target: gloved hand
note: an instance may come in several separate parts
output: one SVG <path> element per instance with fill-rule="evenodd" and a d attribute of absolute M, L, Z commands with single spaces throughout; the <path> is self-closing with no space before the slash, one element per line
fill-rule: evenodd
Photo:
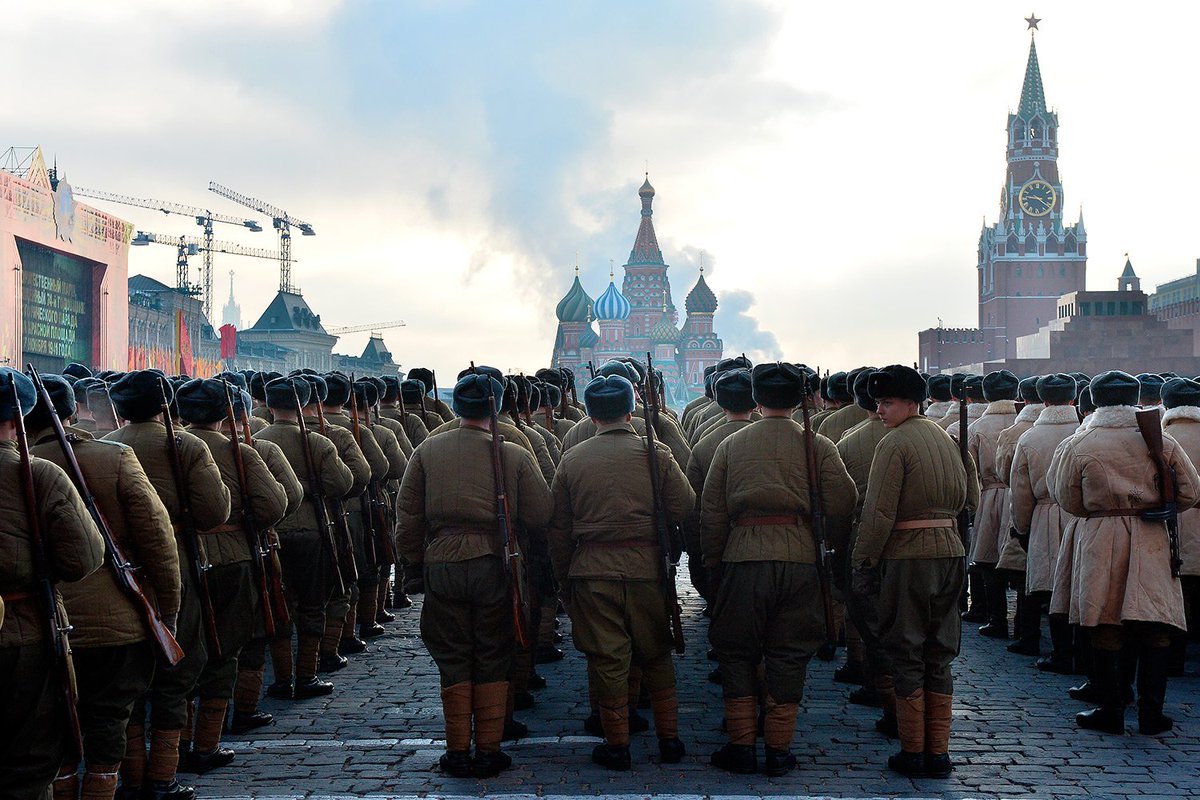
<path fill-rule="evenodd" d="M 876 596 L 880 592 L 881 573 L 878 565 L 869 567 L 860 565 L 854 568 L 851 574 L 850 583 L 851 592 L 858 596 L 867 597 Z"/>

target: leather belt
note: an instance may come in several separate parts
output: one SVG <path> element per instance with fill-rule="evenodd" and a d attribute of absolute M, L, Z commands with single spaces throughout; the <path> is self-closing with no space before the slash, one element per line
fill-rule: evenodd
<path fill-rule="evenodd" d="M 0 598 L 6 605 L 14 602 L 29 600 L 33 598 L 33 595 L 29 592 L 13 592 L 0 594 Z"/>
<path fill-rule="evenodd" d="M 1150 509 L 1141 509 L 1126 508 L 1122 509 L 1115 509 L 1090 512 L 1085 516 L 1086 519 L 1110 517 L 1140 517 L 1144 511 Z"/>
<path fill-rule="evenodd" d="M 936 518 L 932 519 L 923 519 L 905 520 L 896 522 L 892 529 L 893 531 L 916 530 L 934 528 L 954 527 L 956 524 L 956 520 L 948 518 Z"/>
<path fill-rule="evenodd" d="M 980 489 L 984 491 L 995 489 L 1008 489 L 1007 485 L 999 482 L 993 482 L 985 484 Z"/>
<path fill-rule="evenodd" d="M 798 525 L 801 518 L 798 514 L 776 514 L 774 515 L 744 515 L 735 521 L 734 527 L 771 526 L 792 525 Z"/>
<path fill-rule="evenodd" d="M 243 531 L 241 524 L 235 523 L 225 523 L 212 528 L 197 532 L 204 536 L 225 533 L 239 533 Z"/>
<path fill-rule="evenodd" d="M 658 547 L 658 542 L 644 539 L 623 539 L 621 540 L 583 540 L 580 544 L 584 546 L 608 549 L 615 548 L 651 548 Z"/>

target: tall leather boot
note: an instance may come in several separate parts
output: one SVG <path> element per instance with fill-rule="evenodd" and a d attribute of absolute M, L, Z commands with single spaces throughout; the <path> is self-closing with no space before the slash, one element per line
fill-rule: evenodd
<path fill-rule="evenodd" d="M 341 636 L 337 648 L 337 654 L 343 656 L 356 654 L 367 651 L 367 643 L 356 635 L 356 627 L 358 620 L 358 600 L 353 600 L 342 623 Z"/>
<path fill-rule="evenodd" d="M 1187 641 L 1187 633 L 1180 631 L 1175 631 L 1170 636 L 1168 667 L 1168 677 L 1182 677 L 1185 673 Z"/>
<path fill-rule="evenodd" d="M 796 764 L 795 755 L 789 750 L 794 736 L 798 707 L 798 703 L 778 703 L 769 694 L 766 698 L 763 730 L 765 748 L 764 773 L 773 777 L 782 776 L 794 768 Z"/>
<path fill-rule="evenodd" d="M 925 719 L 925 689 L 919 688 L 911 695 L 904 697 L 897 695 L 897 720 L 902 750 L 888 758 L 887 767 L 908 777 L 923 777 L 925 773 L 925 763 L 924 754 L 926 742 Z"/>
<path fill-rule="evenodd" d="M 991 638 L 1008 639 L 1009 635 L 1006 579 L 1003 574 L 992 565 L 981 566 L 984 592 L 987 599 L 987 611 L 988 623 L 978 629 L 980 635 Z"/>
<path fill-rule="evenodd" d="M 264 669 L 260 667 L 256 669 L 239 669 L 234 689 L 234 709 L 230 725 L 230 732 L 236 735 L 240 735 L 261 727 L 267 726 L 273 723 L 273 716 L 258 709 L 264 678 Z M 289 680 L 288 688 L 290 693 L 291 686 Z"/>
<path fill-rule="evenodd" d="M 147 768 L 146 733 L 144 725 L 131 723 L 126 727 L 126 750 L 120 766 L 122 792 L 123 796 L 128 794 L 131 800 L 140 796 Z"/>
<path fill-rule="evenodd" d="M 197 774 L 203 774 L 214 769 L 227 765 L 234 760 L 235 754 L 232 749 L 221 747 L 220 743 L 225 717 L 228 707 L 228 701 L 221 698 L 201 698 L 197 712 L 195 736 L 192 750 L 186 757 L 191 771 Z"/>
<path fill-rule="evenodd" d="M 193 788 L 179 784 L 176 776 L 179 760 L 180 729 L 160 730 L 151 728 L 151 734 L 149 755 L 146 774 L 150 789 L 149 796 L 156 800 L 194 800 L 195 792 Z"/>
<path fill-rule="evenodd" d="M 290 635 L 271 640 L 269 644 L 274 681 L 267 689 L 268 696 L 278 699 L 292 699 L 292 687 L 294 676 L 294 660 Z"/>
<path fill-rule="evenodd" d="M 873 677 L 874 686 L 880 700 L 883 713 L 881 718 L 875 722 L 875 729 L 889 738 L 898 738 L 899 734 L 897 715 L 897 702 L 894 681 L 891 675 L 886 673 L 876 673 Z"/>
<path fill-rule="evenodd" d="M 1074 648 L 1076 672 L 1086 676 L 1084 683 L 1068 689 L 1068 694 L 1071 698 L 1082 702 L 1093 703 L 1100 703 L 1100 696 L 1096 689 L 1094 652 L 1091 645 L 1091 633 L 1089 629 L 1078 625 L 1071 625 L 1074 636 Z"/>
<path fill-rule="evenodd" d="M 1035 664 L 1039 670 L 1061 674 L 1072 674 L 1074 670 L 1073 643 L 1073 635 L 1068 619 L 1065 615 L 1054 614 L 1049 617 L 1049 626 L 1051 646 L 1051 654 L 1047 657 L 1039 659 Z"/>
<path fill-rule="evenodd" d="M 1137 679 L 1139 732 L 1144 735 L 1154 735 L 1170 731 L 1173 727 L 1173 720 L 1163 714 L 1171 651 L 1171 647 L 1147 647 L 1142 650 Z"/>
<path fill-rule="evenodd" d="M 314 635 L 300 634 L 298 640 L 296 658 L 296 680 L 292 698 L 297 700 L 330 694 L 335 686 L 330 682 L 321 680 L 316 677 L 317 667 L 322 638 Z"/>
<path fill-rule="evenodd" d="M 472 684 L 468 681 L 441 688 L 441 697 L 446 733 L 447 751 L 439 760 L 442 771 L 455 777 L 469 777 L 473 774 L 470 750 L 471 741 L 472 701 Z"/>
<path fill-rule="evenodd" d="M 376 621 L 378 594 L 377 587 L 368 587 L 361 590 L 356 610 L 356 617 L 359 627 L 359 637 L 364 640 L 375 638 L 386 633 L 386 629 Z"/>
<path fill-rule="evenodd" d="M 1121 660 L 1121 652 L 1093 649 L 1093 671 L 1092 681 L 1100 703 L 1099 707 L 1090 711 L 1077 713 L 1076 718 L 1077 725 L 1082 728 L 1118 735 L 1124 735 L 1124 713 L 1126 704 L 1123 697 L 1123 690 Z"/>
<path fill-rule="evenodd" d="M 600 715 L 605 741 L 593 749 L 592 758 L 593 762 L 612 770 L 623 771 L 630 769 L 629 736 L 630 732 L 629 721 L 629 707 L 628 695 L 612 698 L 600 698 Z"/>
<path fill-rule="evenodd" d="M 756 748 L 758 713 L 758 700 L 754 695 L 743 697 L 725 697 L 724 702 L 726 729 L 729 739 L 728 743 L 711 755 L 710 763 L 714 766 L 727 771 L 742 774 L 752 774 L 758 771 Z"/>
<path fill-rule="evenodd" d="M 926 777 L 947 778 L 954 767 L 948 752 L 952 716 L 953 695 L 926 691 L 925 700 L 925 743 L 924 748 Z"/>
<path fill-rule="evenodd" d="M 196 698 L 189 698 L 186 703 L 186 720 L 180 735 L 179 750 L 181 764 L 183 764 L 182 771 L 186 772 L 190 771 L 186 764 L 186 757 L 192 752 L 192 743 L 194 736 L 196 702 Z"/>
<path fill-rule="evenodd" d="M 967 622 L 986 622 L 988 618 L 988 599 L 985 591 L 982 571 L 984 567 L 974 566 L 968 571 L 967 587 L 965 591 L 968 599 L 968 607 L 962 615 L 962 619 Z"/>
<path fill-rule="evenodd" d="M 491 777 L 511 766 L 512 759 L 500 749 L 505 721 L 509 688 L 507 680 L 472 685 L 472 707 L 475 725 L 475 756 L 472 762 L 472 774 L 478 778 Z"/>
<path fill-rule="evenodd" d="M 72 762 L 70 766 L 64 764 L 60 769 L 52 784 L 52 794 L 53 800 L 79 800 L 80 782 L 78 772 L 78 764 Z"/>
<path fill-rule="evenodd" d="M 116 794 L 120 764 L 105 765 L 87 764 L 81 787 L 80 800 L 113 800 Z"/>
<path fill-rule="evenodd" d="M 655 729 L 658 740 L 661 760 L 662 763 L 679 763 L 685 754 L 685 749 L 678 735 L 678 702 L 676 688 L 671 687 L 651 692 L 650 697 Z"/>
<path fill-rule="evenodd" d="M 1040 652 L 1041 630 L 1041 595 L 1028 595 L 1023 591 L 1023 579 L 1017 590 L 1016 621 L 1013 632 L 1018 639 L 1007 647 L 1008 652 L 1030 656 L 1038 656 Z M 1020 573 L 1022 580 L 1024 574 Z"/>

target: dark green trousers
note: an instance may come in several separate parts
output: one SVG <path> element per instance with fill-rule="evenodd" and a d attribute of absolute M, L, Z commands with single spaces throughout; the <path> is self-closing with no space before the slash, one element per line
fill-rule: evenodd
<path fill-rule="evenodd" d="M 724 697 L 757 696 L 757 667 L 764 662 L 767 690 L 775 701 L 782 704 L 799 702 L 802 697 L 808 663 L 826 637 L 818 573 L 815 565 L 774 561 L 724 563 L 723 575 L 717 595 L 709 634 L 710 642 L 717 653 L 723 679 Z"/>
<path fill-rule="evenodd" d="M 633 581 L 586 579 L 574 579 L 569 582 L 570 611 L 572 623 L 572 638 L 576 648 L 587 656 L 590 680 L 597 697 L 603 699 L 627 696 L 630 667 L 635 665 L 643 669 L 642 684 L 651 692 L 673 687 L 675 679 L 670 653 L 673 645 L 664 592 L 659 581 Z"/>
<path fill-rule="evenodd" d="M 164 662 L 156 669 L 148 692 L 134 708 L 132 718 L 139 719 L 145 718 L 145 706 L 149 704 L 149 720 L 152 727 L 159 730 L 182 729 L 186 723 L 186 704 L 208 659 L 199 598 L 190 571 L 185 564 L 181 562 L 182 591 L 181 604 L 178 616 L 176 638 L 185 654 L 184 659 L 174 667 L 168 667 Z"/>
<path fill-rule="evenodd" d="M 881 564 L 880 592 L 878 596 L 879 629 L 884 650 L 891 661 L 897 697 L 909 697 L 919 689 L 942 694 L 953 694 L 953 683 L 950 666 L 959 653 L 961 634 L 961 620 L 958 604 L 965 580 L 965 567 L 963 558 L 941 558 L 937 559 L 884 559 Z"/>
<path fill-rule="evenodd" d="M 423 641 L 438 667 L 442 686 L 451 686 L 462 682 L 487 683 L 508 680 L 514 646 L 514 626 L 507 579 L 500 556 L 488 555 L 464 561 L 428 564 L 424 568 L 425 598 L 421 609 L 420 630 Z"/>
<path fill-rule="evenodd" d="M 330 580 L 329 573 L 332 568 L 322 543 L 321 536 L 316 530 L 302 530 L 282 533 L 279 553 L 286 600 L 295 628 L 300 634 L 320 637 L 325 632 L 325 605 L 330 595 Z M 279 629 L 276 636 L 290 636 L 290 631 Z"/>
<path fill-rule="evenodd" d="M 136 703 L 145 693 L 155 673 L 156 655 L 154 647 L 148 640 L 133 644 L 75 649 L 74 654 L 78 694 L 78 709 L 84 740 L 85 759 L 88 764 L 109 765 L 120 763 L 125 754 L 127 726 Z"/>
<path fill-rule="evenodd" d="M 232 699 L 237 674 L 238 656 L 243 647 L 254 637 L 260 606 L 253 583 L 249 561 L 214 567 L 208 574 L 208 581 L 213 600 L 221 651 L 221 658 L 215 658 L 210 654 L 197 680 L 196 693 L 203 699 Z"/>
<path fill-rule="evenodd" d="M 54 667 L 47 646 L 38 644 L 0 649 L 0 800 L 36 800 L 48 795 L 48 790 L 63 760 L 66 746 L 66 722 Z"/>

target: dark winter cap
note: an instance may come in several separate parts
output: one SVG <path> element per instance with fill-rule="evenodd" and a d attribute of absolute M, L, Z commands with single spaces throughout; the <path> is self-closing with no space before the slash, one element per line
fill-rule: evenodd
<path fill-rule="evenodd" d="M 587 384 L 584 391 L 584 402 L 587 413 L 591 418 L 603 421 L 618 419 L 635 410 L 634 390 L 632 382 L 620 374 L 597 375 L 598 376 Z"/>
<path fill-rule="evenodd" d="M 722 372 L 714 384 L 714 393 L 716 402 L 721 408 L 734 413 L 743 413 L 753 410 L 756 406 L 753 394 L 753 383 L 750 370 L 743 368 L 739 368 Z"/>

